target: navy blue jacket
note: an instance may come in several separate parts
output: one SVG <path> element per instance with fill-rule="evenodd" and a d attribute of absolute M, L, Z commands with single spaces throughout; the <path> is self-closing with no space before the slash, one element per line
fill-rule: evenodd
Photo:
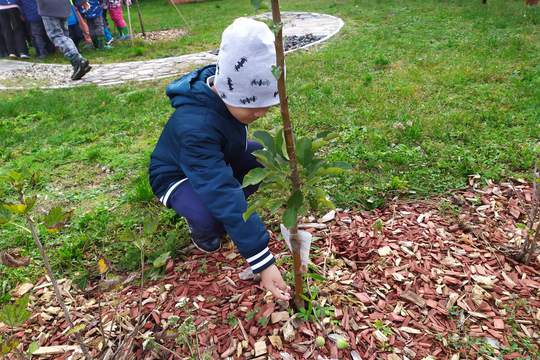
<path fill-rule="evenodd" d="M 17 0 L 0 0 L 0 5 L 19 5 Z"/>
<path fill-rule="evenodd" d="M 41 21 L 41 17 L 38 12 L 38 8 L 36 0 L 18 0 L 18 4 L 19 3 L 26 21 L 30 22 L 34 22 Z"/>
<path fill-rule="evenodd" d="M 166 206 L 172 185 L 183 179 L 187 178 L 194 190 L 213 216 L 222 223 L 241 254 L 248 262 L 254 272 L 260 272 L 272 264 L 274 259 L 268 248 L 268 234 L 264 225 L 258 215 L 254 214 L 245 222 L 242 216 L 247 206 L 242 186 L 234 176 L 233 171 L 229 165 L 230 160 L 245 152 L 247 140 L 247 127 L 232 116 L 223 102 L 206 83 L 208 77 L 215 75 L 216 65 L 210 65 L 186 75 L 167 86 L 167 93 L 175 110 L 166 125 L 151 156 L 149 172 L 151 185 L 154 192 Z"/>

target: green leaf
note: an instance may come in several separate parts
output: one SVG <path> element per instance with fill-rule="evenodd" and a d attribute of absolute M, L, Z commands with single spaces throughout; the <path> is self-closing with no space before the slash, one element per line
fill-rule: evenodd
<path fill-rule="evenodd" d="M 27 350 L 27 354 L 30 355 L 31 355 L 37 351 L 38 350 L 40 346 L 39 345 L 36 341 L 33 341 L 29 346 Z"/>
<path fill-rule="evenodd" d="M 26 208 L 25 213 L 26 213 L 30 212 L 35 205 L 37 200 L 37 198 L 35 195 L 27 198 L 25 196 L 24 201 Z"/>
<path fill-rule="evenodd" d="M 283 215 L 283 222 L 286 227 L 289 228 L 293 227 L 297 221 L 298 213 L 303 204 L 303 195 L 301 191 L 295 191 L 289 198 L 287 202 L 287 207 Z"/>
<path fill-rule="evenodd" d="M 298 160 L 304 168 L 309 168 L 313 161 L 313 155 L 312 141 L 308 138 L 300 138 L 296 143 L 296 148 L 297 152 Z"/>
<path fill-rule="evenodd" d="M 286 144 L 284 136 L 284 133 L 282 128 L 280 128 L 276 133 L 274 141 L 275 142 L 275 146 L 276 152 L 277 152 L 281 151 L 281 155 L 288 161 L 290 160 L 289 156 L 288 156 Z"/>
<path fill-rule="evenodd" d="M 13 214 L 20 215 L 24 214 L 26 211 L 26 205 L 24 204 L 16 203 L 18 204 L 11 203 L 7 203 L 3 205 L 3 207 Z"/>
<path fill-rule="evenodd" d="M 5 207 L 1 206 L 0 209 L 0 225 L 6 224 L 10 222 L 11 218 L 11 213 Z"/>
<path fill-rule="evenodd" d="M 14 350 L 20 345 L 20 341 L 16 339 L 10 338 L 4 340 L 0 338 L 0 349 L 0 354 L 2 354 L 6 355 L 10 353 Z"/>
<path fill-rule="evenodd" d="M 31 316 L 31 312 L 26 309 L 28 305 L 29 299 L 29 295 L 27 295 L 22 298 L 16 301 L 15 304 L 9 304 L 4 306 L 0 311 L 0 321 L 11 327 L 17 327 L 21 325 Z"/>
<path fill-rule="evenodd" d="M 248 207 L 248 208 L 243 214 L 243 220 L 246 222 L 256 210 L 257 206 L 256 204 L 253 204 Z"/>
<path fill-rule="evenodd" d="M 264 147 L 274 155 L 276 153 L 274 145 L 274 140 L 272 136 L 269 132 L 258 130 L 260 131 L 255 131 L 253 134 L 255 138 L 259 139 L 262 143 Z"/>
<path fill-rule="evenodd" d="M 286 209 L 283 215 L 282 219 L 283 223 L 286 227 L 290 229 L 291 228 L 295 225 L 297 220 L 298 210 L 299 209 L 291 207 Z"/>
<path fill-rule="evenodd" d="M 280 66 L 272 65 L 271 71 L 276 80 L 279 80 L 281 78 L 282 74 L 282 70 Z"/>
<path fill-rule="evenodd" d="M 299 209 L 303 204 L 303 200 L 304 200 L 302 192 L 298 190 L 293 193 L 289 198 L 287 202 L 287 208 L 294 208 Z"/>
<path fill-rule="evenodd" d="M 55 226 L 55 224 L 56 224 L 64 220 L 64 214 L 65 214 L 62 208 L 60 207 L 53 207 L 43 219 L 44 224 L 47 228 L 51 228 Z"/>
<path fill-rule="evenodd" d="M 165 266 L 167 262 L 170 257 L 170 252 L 166 252 L 162 254 L 155 259 L 154 258 L 153 264 L 154 268 L 160 268 Z"/>
<path fill-rule="evenodd" d="M 243 180 L 243 186 L 244 188 L 251 185 L 256 185 L 260 183 L 270 174 L 268 170 L 264 168 L 254 168 L 246 174 Z"/>
<path fill-rule="evenodd" d="M 341 168 L 335 167 L 328 167 L 324 168 L 319 168 L 315 174 L 317 176 L 334 176 L 342 174 L 345 171 Z"/>
<path fill-rule="evenodd" d="M 335 206 L 329 199 L 328 195 L 323 189 L 319 188 L 318 187 L 315 191 L 315 196 L 316 200 L 319 205 L 320 206 L 324 208 L 328 208 L 332 209 L 336 207 Z"/>
<path fill-rule="evenodd" d="M 79 323 L 81 324 L 76 325 L 70 329 L 69 330 L 67 333 L 69 335 L 75 334 L 80 332 L 84 330 L 86 327 L 87 326 L 83 323 Z"/>

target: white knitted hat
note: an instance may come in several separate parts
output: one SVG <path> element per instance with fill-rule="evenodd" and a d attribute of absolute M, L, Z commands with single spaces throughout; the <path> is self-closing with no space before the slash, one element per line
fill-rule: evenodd
<path fill-rule="evenodd" d="M 273 106 L 279 104 L 277 81 L 272 72 L 272 67 L 276 65 L 275 38 L 273 33 L 265 23 L 247 18 L 238 18 L 223 32 L 214 84 L 220 96 L 225 103 L 232 106 L 246 108 L 259 108 Z"/>

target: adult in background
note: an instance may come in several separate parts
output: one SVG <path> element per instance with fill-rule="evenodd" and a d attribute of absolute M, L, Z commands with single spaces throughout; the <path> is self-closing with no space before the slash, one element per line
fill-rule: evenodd
<path fill-rule="evenodd" d="M 8 56 L 8 53 L 5 42 L 2 35 L 1 36 L 1 31 L 0 33 L 0 59 Z M 0 26 L 1 28 L 1 24 Z"/>
<path fill-rule="evenodd" d="M 78 80 L 91 70 L 88 60 L 83 57 L 79 52 L 75 44 L 69 35 L 67 20 L 71 12 L 69 0 L 37 0 L 38 6 L 38 11 L 42 18 L 44 26 L 49 37 L 52 42 L 63 53 L 65 57 L 69 59 L 73 68 L 73 72 L 71 78 L 73 80 Z"/>
<path fill-rule="evenodd" d="M 17 0 L 0 0 L 0 36 L 2 36 L 9 57 L 13 58 L 18 57 L 26 59 L 29 58 L 28 49 L 26 42 L 26 35 L 25 26 L 22 20 L 22 16 L 18 4 Z"/>
<path fill-rule="evenodd" d="M 42 19 L 38 12 L 36 0 L 19 0 L 24 17 L 30 28 L 32 42 L 36 50 L 38 58 L 43 59 L 47 57 L 50 53 L 54 52 L 54 47 L 48 37 L 43 24 Z"/>

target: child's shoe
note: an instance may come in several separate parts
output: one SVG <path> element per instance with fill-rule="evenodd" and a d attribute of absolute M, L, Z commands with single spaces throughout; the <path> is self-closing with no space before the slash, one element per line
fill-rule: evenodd
<path fill-rule="evenodd" d="M 20 54 L 19 58 L 24 59 L 30 59 L 30 56 L 27 54 Z"/>
<path fill-rule="evenodd" d="M 222 239 L 221 236 L 206 236 L 202 234 L 195 234 L 191 225 L 188 222 L 188 227 L 190 232 L 192 241 L 196 248 L 206 253 L 210 253 L 218 251 L 221 247 L 221 243 Z"/>
<path fill-rule="evenodd" d="M 86 59 L 80 55 L 77 56 L 77 57 L 72 60 L 71 61 L 73 68 L 73 73 L 71 77 L 72 80 L 78 80 L 80 79 L 87 73 L 91 70 L 91 67 Z"/>
<path fill-rule="evenodd" d="M 221 246 L 221 238 L 219 237 L 214 238 L 210 239 L 204 239 L 196 238 L 196 237 L 192 235 L 192 241 L 196 248 L 197 248 L 205 253 L 212 253 L 217 251 L 220 250 Z"/>

